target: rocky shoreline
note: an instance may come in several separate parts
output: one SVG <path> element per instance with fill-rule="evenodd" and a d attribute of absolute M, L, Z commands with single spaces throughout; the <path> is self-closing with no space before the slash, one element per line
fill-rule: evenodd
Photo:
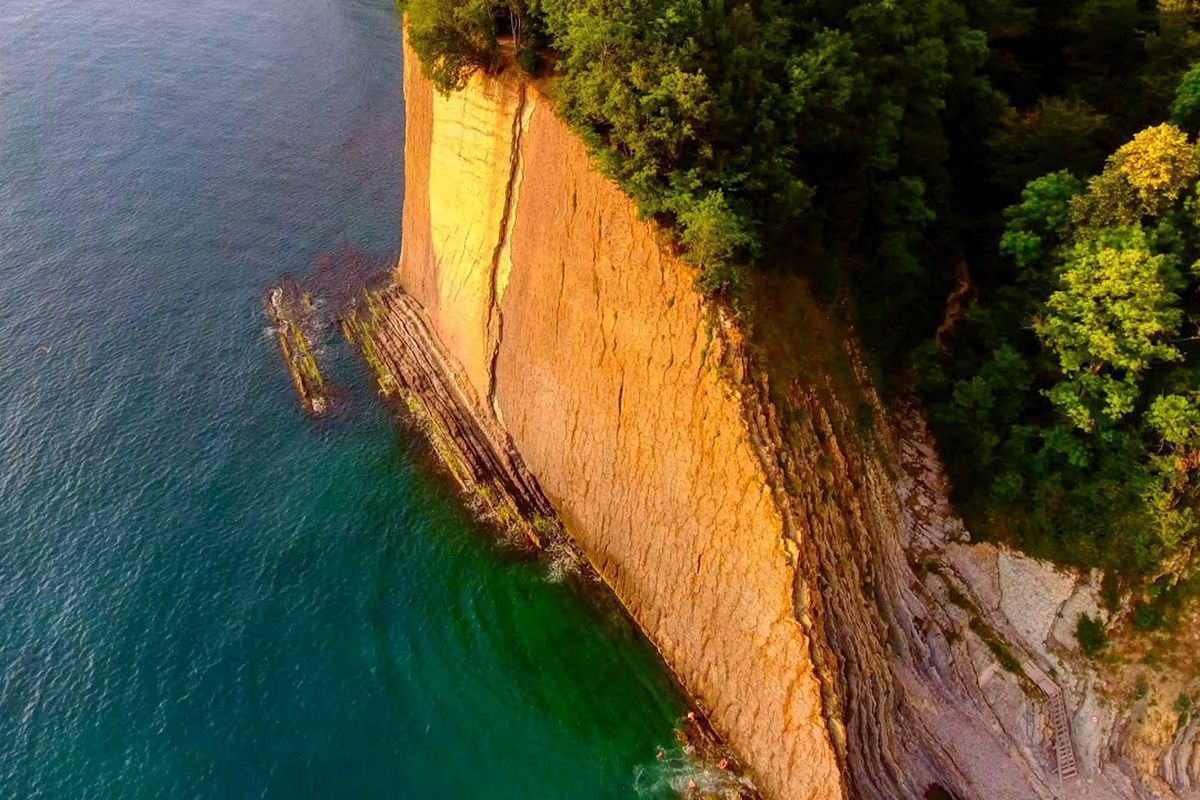
<path fill-rule="evenodd" d="M 483 413 L 470 385 L 429 330 L 419 305 L 397 285 L 367 293 L 338 320 L 344 335 L 370 367 L 381 396 L 398 400 L 426 437 L 437 458 L 457 484 L 471 508 L 509 540 L 530 553 L 554 553 L 555 561 L 571 563 L 567 571 L 585 586 L 604 586 L 604 602 L 612 602 L 630 617 L 581 548 L 565 531 L 550 503 L 503 431 Z M 693 764 L 677 788 L 682 797 L 698 800 L 760 800 L 761 796 L 745 772 L 745 768 L 708 720 L 700 699 L 689 695 L 679 683 L 692 708 L 676 728 L 676 738 L 684 754 Z"/>

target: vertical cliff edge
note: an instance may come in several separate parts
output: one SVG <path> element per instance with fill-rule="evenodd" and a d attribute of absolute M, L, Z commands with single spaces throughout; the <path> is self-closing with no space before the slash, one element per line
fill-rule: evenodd
<path fill-rule="evenodd" d="M 739 328 L 695 293 L 692 272 L 677 260 L 618 188 L 596 171 L 582 145 L 538 90 L 511 75 L 475 76 L 464 90 L 445 97 L 433 92 L 410 49 L 405 53 L 407 127 L 403 243 L 394 298 L 375 307 L 376 322 L 396 334 L 378 341 L 383 370 L 419 393 L 425 390 L 447 436 L 481 456 L 503 485 L 514 489 L 517 512 L 555 515 L 771 798 L 918 798 L 937 785 L 961 798 L 1102 797 L 1053 786 L 982 687 L 992 678 L 978 642 L 954 632 L 964 627 L 906 550 L 929 520 L 913 512 L 928 486 L 901 462 L 905 435 L 885 416 L 864 375 L 798 374 L 771 368 L 792 355 L 744 343 Z M 853 383 L 859 404 L 851 409 L 834 383 Z M 838 340 L 854 373 L 853 347 Z"/>
<path fill-rule="evenodd" d="M 405 71 L 407 118 L 404 244 L 397 282 L 415 300 L 468 383 L 464 393 L 506 433 L 571 534 L 686 686 L 707 707 L 712 721 L 752 766 L 763 789 L 778 798 L 842 797 L 840 770 L 822 715 L 820 685 L 811 666 L 808 637 L 791 610 L 793 571 L 784 545 L 783 522 L 743 421 L 736 389 L 718 374 L 724 345 L 691 285 L 691 275 L 665 252 L 624 194 L 594 171 L 584 148 L 535 90 L 513 79 L 476 77 L 464 91 L 445 97 L 433 93 L 410 52 Z"/>

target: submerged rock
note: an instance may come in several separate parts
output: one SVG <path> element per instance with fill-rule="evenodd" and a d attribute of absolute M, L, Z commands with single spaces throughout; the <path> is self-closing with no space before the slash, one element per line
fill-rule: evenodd
<path fill-rule="evenodd" d="M 277 339 L 280 351 L 304 410 L 311 415 L 320 416 L 328 412 L 331 404 L 326 384 L 320 372 L 311 343 L 312 331 L 315 327 L 315 306 L 311 294 L 301 291 L 293 279 L 285 278 L 279 285 L 268 290 L 265 302 L 266 310 Z"/>

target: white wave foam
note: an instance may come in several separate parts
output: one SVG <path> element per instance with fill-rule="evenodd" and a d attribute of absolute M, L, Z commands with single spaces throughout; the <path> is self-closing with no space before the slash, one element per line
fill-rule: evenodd
<path fill-rule="evenodd" d="M 740 789 L 749 788 L 748 783 L 728 771 L 696 761 L 682 749 L 674 748 L 669 751 L 660 751 L 659 757 L 652 765 L 638 765 L 634 771 L 634 791 L 638 797 L 660 797 L 669 792 L 685 797 L 724 798 L 735 800 L 741 796 Z"/>
<path fill-rule="evenodd" d="M 580 554 L 566 541 L 556 537 L 549 542 L 543 551 L 546 562 L 548 580 L 553 583 L 561 583 L 569 577 L 577 577 L 585 573 L 586 563 Z"/>

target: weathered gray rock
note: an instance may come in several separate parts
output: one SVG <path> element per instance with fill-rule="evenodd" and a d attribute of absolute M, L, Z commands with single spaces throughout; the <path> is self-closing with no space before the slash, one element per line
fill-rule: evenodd
<path fill-rule="evenodd" d="M 1001 597 L 1000 607 L 1012 626 L 1021 636 L 1027 646 L 1052 663 L 1058 660 L 1050 653 L 1047 643 L 1060 609 L 1075 591 L 1076 577 L 1045 562 L 1039 561 L 1003 548 L 998 553 L 998 563 Z"/>

